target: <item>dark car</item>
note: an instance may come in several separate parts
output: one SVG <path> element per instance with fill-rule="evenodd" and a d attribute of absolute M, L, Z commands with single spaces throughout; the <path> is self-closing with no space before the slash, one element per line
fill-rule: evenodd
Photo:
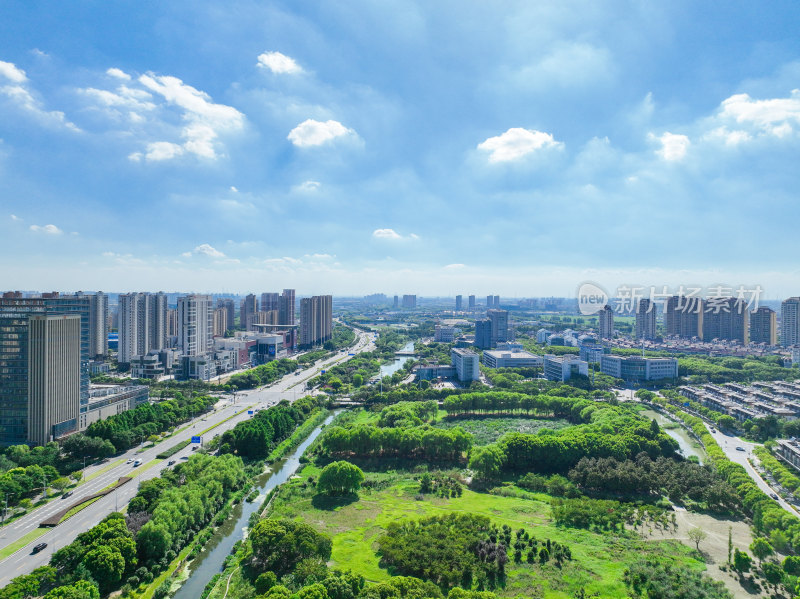
<path fill-rule="evenodd" d="M 734 448 L 738 451 L 740 451 L 744 452 L 746 450 L 743 447 L 739 446 L 738 446 Z"/>
<path fill-rule="evenodd" d="M 174 460 L 169 460 L 168 462 L 168 466 L 171 466 L 175 464 L 177 462 Z"/>
<path fill-rule="evenodd" d="M 35 554 L 40 552 L 47 547 L 47 543 L 42 542 L 38 544 L 33 547 L 32 553 Z"/>
<path fill-rule="evenodd" d="M 771 493 L 770 496 L 773 500 L 779 500 L 779 498 L 777 494 L 773 493 Z"/>
<path fill-rule="evenodd" d="M 70 497 L 73 493 L 72 491 L 68 491 L 64 493 L 63 493 L 61 497 L 63 499 Z"/>

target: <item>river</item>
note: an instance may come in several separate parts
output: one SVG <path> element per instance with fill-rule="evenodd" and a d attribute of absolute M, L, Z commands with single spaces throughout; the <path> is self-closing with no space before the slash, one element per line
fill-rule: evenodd
<path fill-rule="evenodd" d="M 686 430 L 674 421 L 653 410 L 645 410 L 639 413 L 644 417 L 655 420 L 667 434 L 678 442 L 680 448 L 680 452 L 684 457 L 688 457 L 692 455 L 697 456 L 701 464 L 706 460 L 707 456 L 705 451 L 694 438 L 692 438 Z M 672 428 L 664 428 L 669 425 Z"/>
<path fill-rule="evenodd" d="M 189 566 L 190 574 L 174 596 L 174 599 L 195 599 L 200 596 L 212 577 L 222 570 L 224 560 L 230 553 L 235 543 L 243 538 L 251 514 L 259 510 L 266 496 L 271 490 L 287 481 L 300 468 L 300 458 L 308 447 L 320 434 L 323 426 L 329 424 L 336 414 L 331 414 L 289 457 L 272 464 L 269 470 L 256 479 L 256 485 L 260 492 L 258 498 L 250 503 L 244 501 L 235 507 L 231 517 L 227 519 Z"/>
<path fill-rule="evenodd" d="M 382 365 L 380 368 L 380 374 L 381 378 L 392 375 L 403 367 L 404 363 L 415 358 L 412 356 L 397 356 L 391 364 Z M 413 341 L 409 341 L 400 351 L 405 352 L 413 352 L 415 345 Z"/>

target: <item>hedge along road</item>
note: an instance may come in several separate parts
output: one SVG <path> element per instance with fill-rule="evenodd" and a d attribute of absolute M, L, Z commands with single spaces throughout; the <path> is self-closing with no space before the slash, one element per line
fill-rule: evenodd
<path fill-rule="evenodd" d="M 129 483 L 97 501 L 64 522 L 34 539 L 0 562 L 0 588 L 13 579 L 48 563 L 54 551 L 70 543 L 82 532 L 86 531 L 113 511 L 123 509 L 137 492 L 139 482 L 159 476 L 170 460 L 178 460 L 192 454 L 191 445 L 137 476 L 134 484 Z M 229 404 L 209 415 L 194 420 L 194 428 L 188 428 L 184 433 L 138 453 L 139 448 L 130 449 L 123 458 L 140 459 L 144 465 L 156 459 L 156 455 L 191 436 L 193 432 L 208 429 L 207 439 L 232 428 L 240 422 L 248 418 L 247 409 L 264 408 L 277 403 L 284 398 L 292 401 L 305 395 L 286 391 L 304 378 L 311 378 L 319 368 L 343 360 L 343 356 L 337 355 L 312 365 L 296 376 L 290 374 L 266 387 L 248 391 L 236 392 L 236 404 Z M 63 509 L 60 499 L 21 518 L 13 524 L 0 529 L 0 551 L 17 540 L 36 531 L 41 521 Z M 132 464 L 122 463 L 85 484 L 78 487 L 74 496 L 76 501 L 81 498 L 78 493 L 86 496 L 96 493 L 134 470 Z M 359 342 L 350 351 L 355 354 L 374 349 L 370 334 L 359 332 Z M 42 542 L 48 543 L 46 549 L 36 554 L 31 553 L 34 545 Z M 353 356 L 344 356 L 345 361 Z"/>

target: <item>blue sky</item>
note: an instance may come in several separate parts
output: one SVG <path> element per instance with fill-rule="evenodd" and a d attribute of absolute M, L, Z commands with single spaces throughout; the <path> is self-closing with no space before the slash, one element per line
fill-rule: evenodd
<path fill-rule="evenodd" d="M 619 284 L 761 284 L 769 298 L 800 293 L 797 251 L 800 126 L 800 5 L 796 2 L 373 2 L 4 2 L 0 7 L 0 279 L 4 288 L 211 291 L 245 292 L 296 287 L 298 292 L 543 295 L 571 295 L 582 280 L 596 280 L 610 289 Z"/>

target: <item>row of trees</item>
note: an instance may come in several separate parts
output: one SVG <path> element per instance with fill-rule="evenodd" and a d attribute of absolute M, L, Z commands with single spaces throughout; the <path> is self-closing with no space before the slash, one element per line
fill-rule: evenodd
<path fill-rule="evenodd" d="M 169 485 L 154 500 L 151 496 L 144 512 L 138 512 L 138 517 L 132 517 L 139 522 L 150 516 L 140 529 L 136 537 L 138 555 L 143 561 L 152 564 L 167 556 L 169 551 L 177 552 L 202 528 L 207 525 L 231 495 L 245 485 L 246 479 L 244 467 L 240 458 L 230 455 L 215 457 L 199 453 L 171 470 L 165 471 L 163 477 Z"/>
<path fill-rule="evenodd" d="M 595 404 L 590 400 L 580 397 L 562 397 L 548 394 L 532 395 L 521 393 L 498 391 L 469 393 L 447 397 L 444 402 L 444 408 L 450 417 L 463 417 L 473 415 L 484 415 L 493 414 L 534 416 L 541 418 L 568 418 L 572 423 L 588 422 L 592 411 L 585 409 Z"/>
<path fill-rule="evenodd" d="M 239 423 L 233 428 L 222 434 L 220 441 L 220 454 L 234 453 L 244 458 L 251 459 L 262 459 L 268 456 L 272 449 L 283 440 L 291 435 L 294 431 L 321 402 L 318 398 L 308 396 L 292 404 L 285 400 L 274 406 L 258 412 L 251 418 Z"/>
<path fill-rule="evenodd" d="M 321 442 L 321 448 L 324 453 L 331 456 L 378 457 L 399 457 L 413 459 L 436 460 L 461 460 L 472 444 L 472 436 L 459 427 L 448 430 L 437 429 L 426 426 L 407 429 L 399 428 L 382 428 L 365 425 L 360 425 L 350 428 L 335 426 L 326 431 Z"/>
<path fill-rule="evenodd" d="M 264 385 L 270 384 L 285 375 L 296 370 L 299 363 L 295 360 L 285 358 L 281 358 L 256 367 L 239 374 L 235 374 L 230 377 L 227 384 L 229 388 L 234 390 L 251 389 Z"/>
<path fill-rule="evenodd" d="M 213 407 L 217 400 L 210 396 L 195 396 L 187 397 L 177 392 L 175 398 L 153 403 L 146 403 L 135 408 L 92 423 L 87 428 L 85 434 L 89 437 L 94 437 L 109 441 L 117 451 L 126 450 L 142 440 L 170 429 L 188 420 L 192 417 L 208 411 Z"/>

